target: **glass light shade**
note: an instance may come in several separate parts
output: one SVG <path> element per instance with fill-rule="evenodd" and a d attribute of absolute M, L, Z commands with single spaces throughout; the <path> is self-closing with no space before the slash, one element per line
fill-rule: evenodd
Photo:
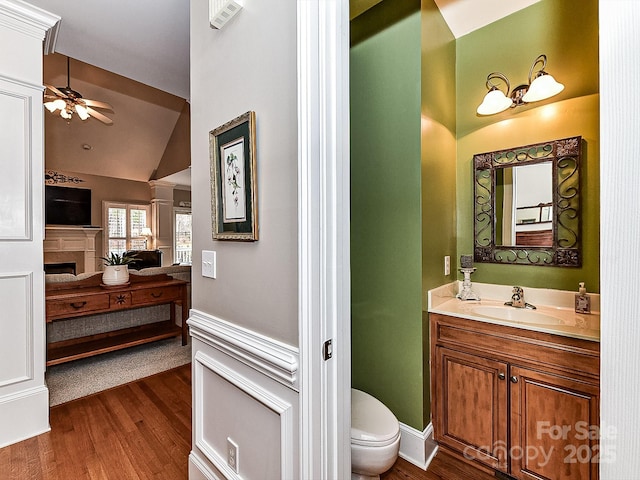
<path fill-rule="evenodd" d="M 482 103 L 478 107 L 476 112 L 480 115 L 490 115 L 502 112 L 510 107 L 514 102 L 509 98 L 500 90 L 496 88 L 492 88 L 486 95 Z"/>
<path fill-rule="evenodd" d="M 67 112 L 67 110 L 65 109 L 61 109 L 60 112 L 60 116 L 63 118 L 67 119 L 71 119 L 72 116 L 71 113 Z"/>
<path fill-rule="evenodd" d="M 45 109 L 46 107 L 52 114 L 58 108 L 55 104 L 55 101 L 44 102 Z"/>
<path fill-rule="evenodd" d="M 66 105 L 65 101 L 61 99 L 55 99 L 57 100 L 46 102 L 45 101 L 44 106 L 52 113 L 59 109 L 61 110 L 65 109 Z"/>
<path fill-rule="evenodd" d="M 553 76 L 545 73 L 544 73 L 533 80 L 528 90 L 522 98 L 523 101 L 529 103 L 543 100 L 556 95 L 564 89 L 564 85 L 556 81 Z"/>
<path fill-rule="evenodd" d="M 75 105 L 75 109 L 78 115 L 81 119 L 82 120 L 86 120 L 89 116 L 87 109 L 83 106 L 79 104 Z"/>

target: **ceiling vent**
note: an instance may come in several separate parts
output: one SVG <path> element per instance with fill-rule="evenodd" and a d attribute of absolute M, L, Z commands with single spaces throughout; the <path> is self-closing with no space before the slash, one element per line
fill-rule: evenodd
<path fill-rule="evenodd" d="M 210 24 L 212 28 L 220 29 L 239 12 L 242 8 L 241 0 L 209 0 L 209 10 Z"/>

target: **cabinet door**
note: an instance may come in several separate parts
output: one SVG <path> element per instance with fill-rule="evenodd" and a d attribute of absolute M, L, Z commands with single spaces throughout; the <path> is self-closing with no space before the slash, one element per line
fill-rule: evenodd
<path fill-rule="evenodd" d="M 600 455 L 597 436 L 599 420 L 599 390 L 597 386 L 572 379 L 512 366 L 510 372 L 511 418 L 511 447 L 510 452 L 511 474 L 520 479 L 579 480 L 597 480 Z"/>
<path fill-rule="evenodd" d="M 435 439 L 440 443 L 460 452 L 467 458 L 479 461 L 492 468 L 506 471 L 507 463 L 507 383 L 505 379 L 508 372 L 506 363 L 456 351 L 437 346 L 434 386 Z"/>

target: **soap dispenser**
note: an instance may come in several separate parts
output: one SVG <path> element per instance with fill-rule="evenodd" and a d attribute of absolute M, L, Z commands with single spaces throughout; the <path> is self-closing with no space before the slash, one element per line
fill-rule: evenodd
<path fill-rule="evenodd" d="M 575 296 L 575 312 L 578 313 L 588 314 L 591 313 L 590 296 L 586 292 L 585 283 L 580 281 L 578 292 Z"/>

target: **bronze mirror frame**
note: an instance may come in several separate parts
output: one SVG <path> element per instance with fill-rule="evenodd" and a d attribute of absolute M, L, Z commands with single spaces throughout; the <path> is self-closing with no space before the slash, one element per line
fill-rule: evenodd
<path fill-rule="evenodd" d="M 473 159 L 474 173 L 474 262 L 546 266 L 581 267 L 580 228 L 580 187 L 579 170 L 582 146 L 582 137 L 578 136 L 474 155 Z M 551 246 L 514 246 L 496 245 L 496 174 L 498 169 L 534 164 L 550 161 L 552 165 L 553 211 L 553 240 Z"/>

